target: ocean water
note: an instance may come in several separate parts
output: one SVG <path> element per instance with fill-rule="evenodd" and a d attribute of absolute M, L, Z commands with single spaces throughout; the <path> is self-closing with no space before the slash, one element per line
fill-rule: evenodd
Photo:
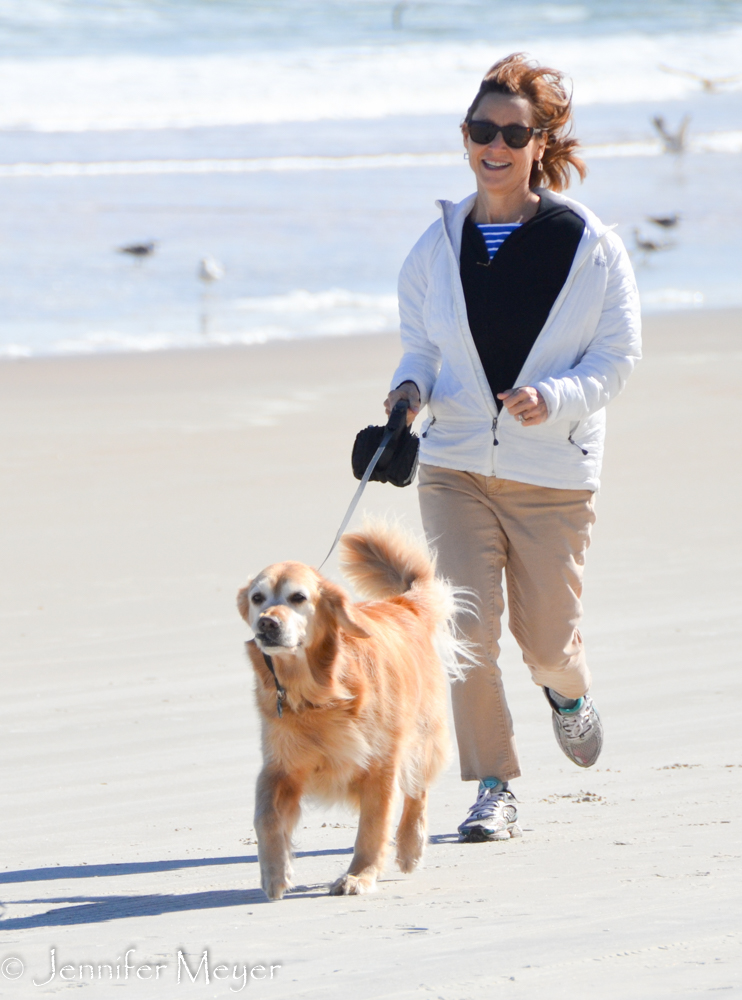
<path fill-rule="evenodd" d="M 617 228 L 632 252 L 645 310 L 742 305 L 742 199 L 738 180 L 742 163 L 742 1 L 537 3 L 530 0 L 462 0 L 419 2 L 268 0 L 0 0 L 0 268 L 0 356 L 135 350 L 393 330 L 396 326 L 396 275 L 407 251 L 436 214 L 435 198 L 459 199 L 474 189 L 457 128 L 487 66 L 509 51 L 523 51 L 568 73 L 573 83 L 576 131 L 584 145 L 590 175 L 571 192 Z M 689 115 L 688 149 L 681 157 L 664 153 L 650 119 L 660 113 L 673 129 Z M 197 277 L 203 257 L 214 257 L 224 268 L 224 278 L 206 284 Z M 141 261 L 119 252 L 122 246 L 155 240 L 155 252 Z M 664 232 L 647 218 L 678 213 L 682 221 Z M 637 242 L 649 238 L 663 248 L 644 252 Z"/>

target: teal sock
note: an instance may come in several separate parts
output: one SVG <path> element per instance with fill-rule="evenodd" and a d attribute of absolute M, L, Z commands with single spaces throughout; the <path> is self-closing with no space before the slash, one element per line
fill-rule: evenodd
<path fill-rule="evenodd" d="M 551 699 L 558 707 L 561 712 L 569 714 L 580 709 L 583 702 L 582 696 L 578 699 L 568 699 L 552 689 L 548 689 Z"/>
<path fill-rule="evenodd" d="M 496 777 L 481 778 L 479 784 L 480 789 L 485 788 L 494 788 L 498 785 L 502 785 L 503 790 L 509 790 L 508 781 L 502 782 Z"/>

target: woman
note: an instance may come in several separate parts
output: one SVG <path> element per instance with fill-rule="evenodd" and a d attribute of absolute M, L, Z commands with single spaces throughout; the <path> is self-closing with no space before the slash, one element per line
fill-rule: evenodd
<path fill-rule="evenodd" d="M 568 185 L 570 167 L 584 177 L 585 166 L 575 155 L 576 141 L 568 137 L 572 109 L 559 72 L 530 63 L 519 53 L 497 63 L 487 73 L 461 127 L 466 154 L 476 179 L 476 193 L 458 204 L 439 202 L 442 216 L 420 239 L 402 267 L 399 292 L 403 356 L 385 404 L 388 411 L 402 397 L 410 403 L 409 420 L 426 404 L 429 414 L 421 439 L 419 491 L 423 523 L 443 576 L 477 594 L 478 615 L 464 618 L 460 626 L 475 647 L 479 662 L 452 691 L 462 779 L 479 781 L 478 797 L 458 830 L 461 841 L 500 840 L 519 835 L 516 801 L 507 783 L 521 774 L 498 662 L 504 600 L 501 576 L 506 575 L 510 625 L 535 683 L 542 687 L 552 710 L 553 727 L 561 749 L 579 766 L 590 767 L 600 754 L 603 727 L 588 693 L 590 678 L 580 633 L 582 572 L 592 524 L 603 449 L 606 404 L 619 393 L 640 356 L 639 296 L 623 243 L 584 206 L 557 193 Z"/>

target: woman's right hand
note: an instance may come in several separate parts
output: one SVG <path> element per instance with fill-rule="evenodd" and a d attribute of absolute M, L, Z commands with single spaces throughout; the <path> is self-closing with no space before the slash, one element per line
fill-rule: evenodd
<path fill-rule="evenodd" d="M 409 407 L 407 414 L 407 426 L 411 425 L 421 408 L 421 403 L 420 394 L 417 385 L 411 381 L 406 381 L 389 393 L 384 403 L 385 411 L 388 418 L 394 406 L 401 400 L 407 400 Z"/>

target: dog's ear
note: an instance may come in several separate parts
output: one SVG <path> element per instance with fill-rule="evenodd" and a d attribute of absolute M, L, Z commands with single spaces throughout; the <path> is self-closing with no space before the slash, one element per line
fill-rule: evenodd
<path fill-rule="evenodd" d="M 252 579 L 247 585 L 238 592 L 236 601 L 238 610 L 240 614 L 246 622 L 248 621 L 249 605 L 249 590 L 252 583 Z"/>
<path fill-rule="evenodd" d="M 352 617 L 350 600 L 342 589 L 329 581 L 323 581 L 320 590 L 321 598 L 334 617 L 339 628 L 348 635 L 361 639 L 370 638 L 370 634 L 357 623 Z"/>

